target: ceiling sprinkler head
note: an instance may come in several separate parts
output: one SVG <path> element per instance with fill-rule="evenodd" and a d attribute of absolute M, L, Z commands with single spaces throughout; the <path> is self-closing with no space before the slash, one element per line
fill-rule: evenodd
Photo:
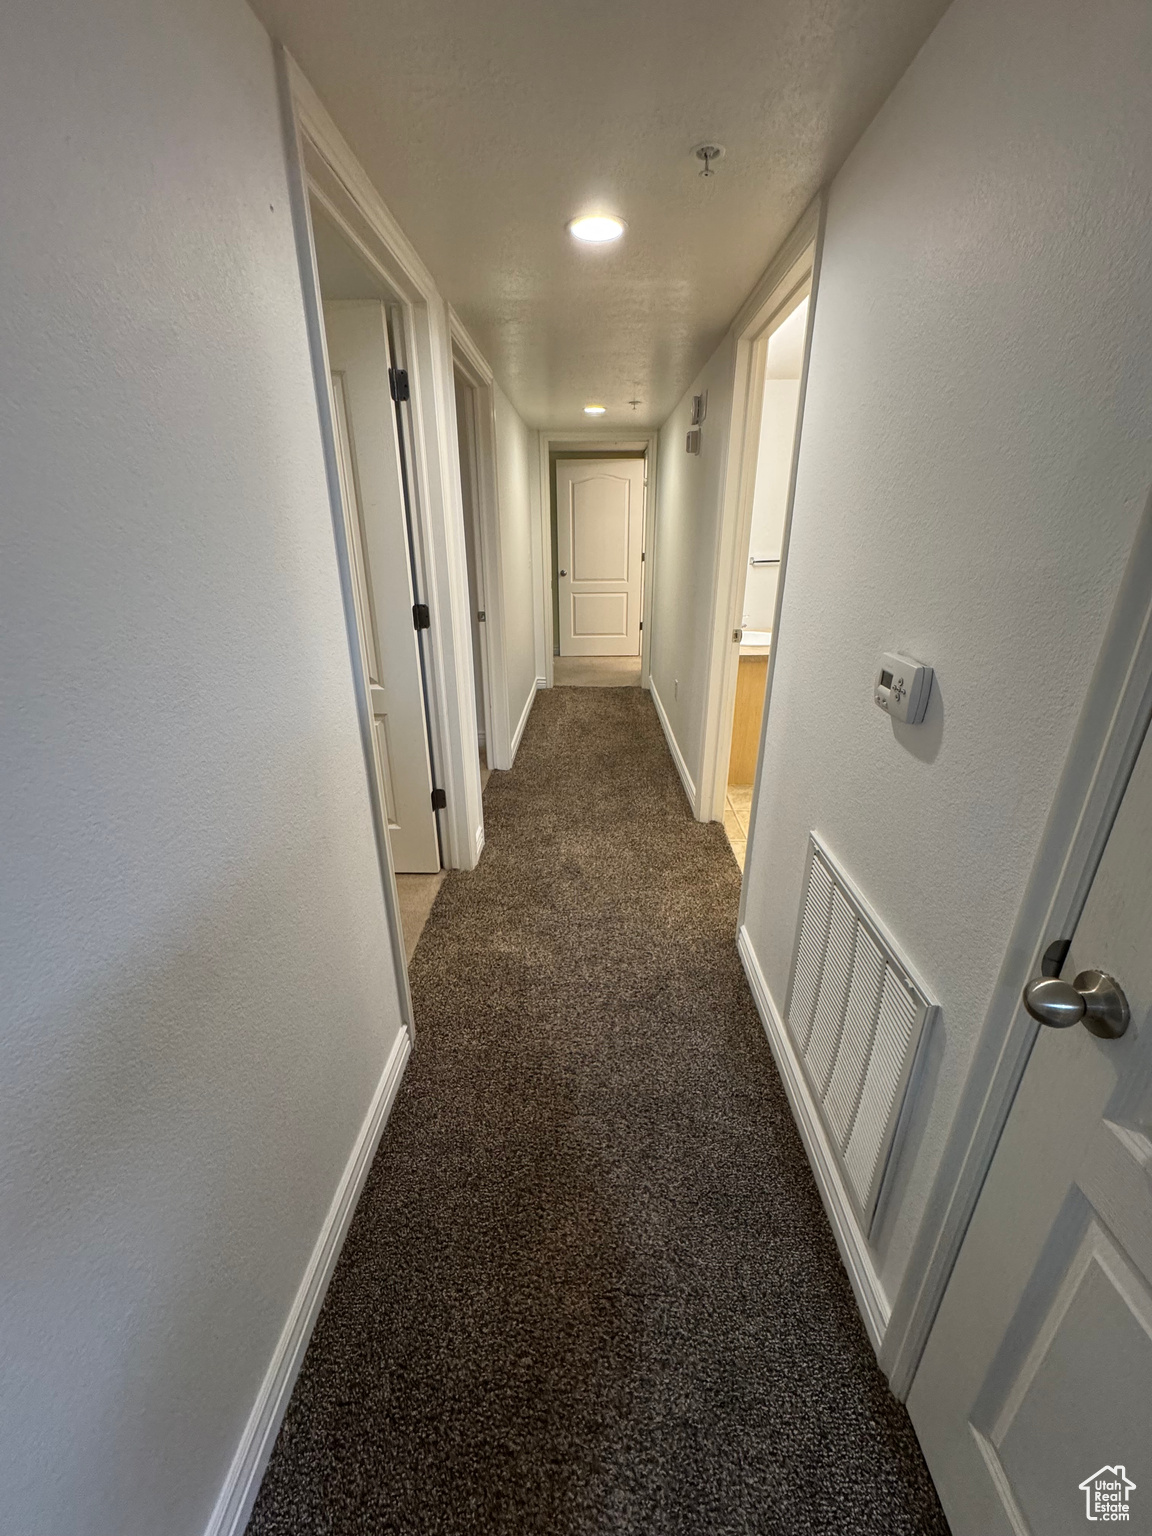
<path fill-rule="evenodd" d="M 701 177 L 709 178 L 715 174 L 714 164 L 724 156 L 725 150 L 723 146 L 715 143 L 706 143 L 698 146 L 694 151 L 695 157 L 703 162 L 703 168 L 699 173 Z"/>

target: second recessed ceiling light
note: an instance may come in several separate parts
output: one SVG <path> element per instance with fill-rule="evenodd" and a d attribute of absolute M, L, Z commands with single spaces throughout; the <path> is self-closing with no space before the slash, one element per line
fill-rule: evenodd
<path fill-rule="evenodd" d="M 593 416 L 598 416 L 606 413 L 606 406 L 599 404 L 589 404 L 584 407 L 584 413 Z"/>
<path fill-rule="evenodd" d="M 600 244 L 615 241 L 623 235 L 625 228 L 624 222 L 617 217 L 605 215 L 593 215 L 574 218 L 567 226 L 569 233 L 576 239 L 586 243 Z"/>

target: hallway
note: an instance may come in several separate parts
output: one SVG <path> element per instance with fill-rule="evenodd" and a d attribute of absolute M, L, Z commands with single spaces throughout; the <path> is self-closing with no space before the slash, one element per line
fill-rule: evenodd
<path fill-rule="evenodd" d="M 905 1411 L 888 1392 L 866 1337 L 732 942 L 741 881 L 721 826 L 692 820 L 649 697 L 638 689 L 565 687 L 539 694 L 513 771 L 495 776 L 486 793 L 487 851 L 475 872 L 448 874 L 411 968 L 418 1042 L 328 1294 L 248 1528 L 249 1536 L 546 1532 L 559 1536 L 679 1532 L 944 1536 L 946 1528 Z"/>

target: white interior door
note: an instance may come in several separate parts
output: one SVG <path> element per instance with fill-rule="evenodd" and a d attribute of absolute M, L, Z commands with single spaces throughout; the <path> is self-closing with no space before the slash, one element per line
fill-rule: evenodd
<path fill-rule="evenodd" d="M 1152 1532 L 1152 943 L 1152 742 L 1143 745 L 1061 976 L 1069 979 L 1091 968 L 1114 976 L 1127 999 L 1132 1020 L 1121 1039 L 1098 1039 L 1081 1024 L 1041 1029 L 911 1392 L 909 1408 L 955 1536 L 1069 1536 L 1092 1529 L 1094 1520 Z"/>
<path fill-rule="evenodd" d="M 413 617 L 413 597 L 405 506 L 395 411 L 388 383 L 390 362 L 385 306 L 377 300 L 325 302 L 325 331 L 332 377 L 333 409 L 337 427 L 342 499 L 353 564 L 358 629 L 364 668 L 369 681 L 374 723 L 375 766 L 387 814 L 394 868 L 403 873 L 435 872 L 440 866 L 418 642 Z"/>
<path fill-rule="evenodd" d="M 644 461 L 640 459 L 616 460 L 558 460 L 556 470 L 557 498 L 557 554 L 561 655 L 639 655 L 640 649 L 644 507 Z"/>

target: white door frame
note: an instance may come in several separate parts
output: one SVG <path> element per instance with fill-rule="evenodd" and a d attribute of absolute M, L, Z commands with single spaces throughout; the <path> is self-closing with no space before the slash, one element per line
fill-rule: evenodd
<path fill-rule="evenodd" d="M 772 331 L 795 305 L 805 287 L 814 295 L 823 233 L 825 199 L 813 200 L 729 328 L 736 338 L 732 408 L 722 493 L 704 711 L 702 763 L 695 812 L 700 820 L 723 820 L 740 649 L 733 637 L 741 623 L 753 505 L 768 345 Z M 767 718 L 786 572 L 788 545 L 807 378 L 807 364 L 815 304 L 810 302 L 806 325 L 795 433 L 777 585 L 763 719 Z"/>
<path fill-rule="evenodd" d="M 449 324 L 454 368 L 472 392 L 474 407 L 475 498 L 473 528 L 485 619 L 480 628 L 485 717 L 486 759 L 489 769 L 510 769 L 512 765 L 511 728 L 509 717 L 501 539 L 495 417 L 495 389 L 493 372 L 455 312 L 449 309 Z"/>
<path fill-rule="evenodd" d="M 556 562 L 551 533 L 552 491 L 551 454 L 558 453 L 578 455 L 583 452 L 645 453 L 644 563 L 642 580 L 641 687 L 647 690 L 650 680 L 652 585 L 655 562 L 655 518 L 658 433 L 650 432 L 610 437 L 594 432 L 543 432 L 539 434 L 539 500 L 540 538 L 542 551 L 543 687 L 553 687 L 553 641 L 554 623 L 552 575 Z"/>
<path fill-rule="evenodd" d="M 451 868 L 473 868 L 483 846 L 483 817 L 474 695 L 467 569 L 456 438 L 452 353 L 447 309 L 429 272 L 390 213 L 300 69 L 281 44 L 274 45 L 284 118 L 290 187 L 314 371 L 327 366 L 309 203 L 314 197 L 362 260 L 396 293 L 403 320 L 403 350 L 409 375 L 413 462 L 408 465 L 418 559 L 427 586 L 417 597 L 428 604 L 431 620 L 428 676 L 429 730 L 437 786 L 445 791 L 446 807 L 439 815 L 444 863 Z M 317 384 L 323 450 L 330 464 L 329 491 L 339 509 L 331 411 Z M 347 579 L 341 515 L 334 514 L 342 583 Z M 357 685 L 358 708 L 366 708 Z"/>

